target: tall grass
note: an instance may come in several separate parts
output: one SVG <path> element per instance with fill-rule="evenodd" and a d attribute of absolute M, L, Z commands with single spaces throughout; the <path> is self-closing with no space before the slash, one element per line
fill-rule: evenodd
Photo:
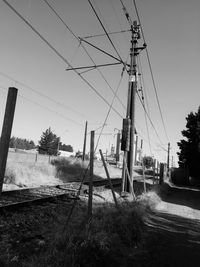
<path fill-rule="evenodd" d="M 54 267 L 67 266 L 72 267 L 79 266 L 86 267 L 115 266 L 130 266 L 129 264 L 131 259 L 133 260 L 138 247 L 142 239 L 144 226 L 145 205 L 141 204 L 143 202 L 136 202 L 132 203 L 126 203 L 120 204 L 121 212 L 117 211 L 114 206 L 106 204 L 105 205 L 97 206 L 93 211 L 93 216 L 88 229 L 85 225 L 86 206 L 81 205 L 75 210 L 74 215 L 67 228 L 62 229 L 67 219 L 58 215 L 56 219 L 60 219 L 59 224 L 55 224 L 53 240 L 49 240 L 48 245 L 40 254 L 25 261 L 23 266 L 30 267 L 38 267 L 45 266 Z"/>
<path fill-rule="evenodd" d="M 24 163 L 18 163 L 8 162 L 6 168 L 4 183 L 8 185 L 16 185 L 19 187 L 30 187 L 43 185 L 47 184 L 51 185 L 54 184 L 58 184 L 60 181 L 56 178 L 56 171 L 55 167 L 47 163 L 32 163 L 28 162 Z"/>
<path fill-rule="evenodd" d="M 84 162 L 83 164 L 82 160 L 75 158 L 70 158 L 58 157 L 58 158 L 51 160 L 51 164 L 56 167 L 56 176 L 65 182 L 80 181 L 82 181 L 81 180 L 86 169 L 88 164 Z"/>

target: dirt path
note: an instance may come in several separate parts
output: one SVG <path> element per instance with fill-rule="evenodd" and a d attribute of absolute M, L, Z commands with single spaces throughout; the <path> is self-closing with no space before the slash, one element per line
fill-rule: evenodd
<path fill-rule="evenodd" d="M 143 262 L 138 266 L 171 267 L 179 267 L 177 266 L 185 267 L 200 266 L 199 260 L 200 250 L 200 191 L 183 188 L 171 187 L 165 184 L 163 190 L 161 190 L 161 196 L 162 200 L 156 207 L 154 211 L 148 213 L 146 221 L 146 235 L 144 243 L 144 249 L 145 253 L 143 256 Z"/>

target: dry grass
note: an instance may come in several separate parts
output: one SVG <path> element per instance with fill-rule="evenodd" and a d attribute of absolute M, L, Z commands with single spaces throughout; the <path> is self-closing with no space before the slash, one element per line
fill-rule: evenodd
<path fill-rule="evenodd" d="M 22 266 L 31 267 L 40 267 L 44 266 L 55 267 L 66 266 L 73 267 L 78 266 L 87 267 L 110 266 L 129 266 L 130 260 L 133 258 L 142 239 L 144 224 L 144 220 L 146 205 L 142 201 L 137 202 L 127 203 L 120 204 L 121 212 L 117 211 L 113 205 L 104 204 L 93 209 L 93 217 L 88 229 L 85 224 L 87 211 L 85 204 L 79 205 L 76 209 L 68 227 L 63 227 L 66 222 L 66 217 L 61 214 L 57 214 L 52 230 L 52 238 L 45 249 L 38 255 L 30 257 L 28 260 L 24 261 Z"/>
<path fill-rule="evenodd" d="M 56 172 L 56 177 L 61 179 L 62 181 L 67 182 L 77 181 L 81 181 L 88 164 L 87 163 L 83 163 L 81 159 L 74 158 L 70 158 L 58 157 L 50 161 L 53 166 L 55 166 Z"/>
<path fill-rule="evenodd" d="M 14 163 L 8 162 L 7 164 L 4 182 L 4 184 L 9 185 L 16 185 L 19 187 L 30 187 L 43 185 L 47 184 L 51 185 L 60 183 L 60 181 L 54 177 L 56 172 L 55 167 L 47 163 L 36 163 L 38 164 L 26 162 L 28 163 Z"/>

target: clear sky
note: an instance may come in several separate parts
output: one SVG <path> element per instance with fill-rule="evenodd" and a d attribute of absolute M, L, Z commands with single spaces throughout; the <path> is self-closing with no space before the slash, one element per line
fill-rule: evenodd
<path fill-rule="evenodd" d="M 85 120 L 88 120 L 88 131 L 96 129 L 102 125 L 108 112 L 109 107 L 74 71 L 66 71 L 67 64 L 46 45 L 2 0 L 0 6 L 0 125 L 2 125 L 8 87 L 16 86 L 19 90 L 13 128 L 12 135 L 33 140 L 37 143 L 43 131 L 50 127 L 61 139 L 63 143 L 70 144 L 77 150 L 82 150 Z M 145 51 L 141 52 L 140 57 L 145 86 L 145 100 L 148 104 L 150 116 L 159 135 L 160 141 L 148 121 L 148 126 L 151 142 L 151 150 L 149 145 L 144 113 L 138 98 L 136 102 L 136 125 L 139 135 L 139 140 L 144 139 L 144 154 L 149 155 L 153 154 L 159 161 L 166 161 L 167 154 L 161 147 L 161 143 L 167 150 L 167 144 L 169 140 L 172 147 L 171 154 L 177 162 L 177 143 L 182 137 L 181 132 L 185 127 L 187 114 L 198 109 L 200 96 L 199 83 L 200 70 L 199 66 L 200 58 L 199 50 L 200 46 L 200 0 L 139 0 L 136 1 L 147 44 L 159 99 L 168 136 L 166 137 L 156 100 Z M 8 2 L 47 40 L 74 67 L 93 65 L 88 56 L 75 38 L 58 19 L 43 0 L 9 0 Z M 65 22 L 77 36 L 82 37 L 104 33 L 87 0 L 48 0 Z M 119 101 L 115 98 L 114 107 L 118 112 L 111 111 L 102 137 L 98 146 L 104 151 L 116 142 L 115 128 L 122 129 L 122 119 L 126 113 L 125 107 L 127 102 L 128 76 L 125 71 L 118 92 Z M 82 75 L 105 100 L 111 103 L 112 99 L 120 80 L 122 69 L 121 65 L 101 68 L 104 80 L 96 69 Z M 108 32 L 125 30 L 129 29 L 120 0 L 91 0 L 102 21 Z M 129 54 L 130 44 L 130 32 L 110 35 L 121 57 L 126 60 Z M 116 62 L 115 60 L 86 45 L 84 46 L 96 64 L 100 64 Z M 117 57 L 117 55 L 107 37 L 97 37 L 86 39 Z M 133 21 L 137 18 L 132 0 L 123 1 Z M 89 148 L 89 134 L 88 136 L 88 150 Z M 142 39 L 139 44 L 142 45 Z"/>

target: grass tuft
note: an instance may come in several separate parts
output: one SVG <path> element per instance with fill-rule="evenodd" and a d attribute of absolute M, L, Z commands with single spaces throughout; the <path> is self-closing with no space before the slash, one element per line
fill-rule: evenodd
<path fill-rule="evenodd" d="M 54 233 L 53 241 L 51 241 L 45 251 L 35 257 L 31 258 L 26 266 L 35 267 L 47 266 L 51 267 L 66 266 L 72 267 L 79 266 L 87 267 L 85 266 L 128 266 L 127 259 L 134 254 L 142 239 L 144 224 L 144 218 L 145 214 L 142 202 L 135 202 L 120 204 L 121 212 L 115 209 L 113 205 L 104 204 L 95 208 L 94 207 L 92 220 L 89 226 L 89 232 L 85 226 L 85 216 L 87 213 L 87 208 L 83 205 L 76 208 L 74 215 L 67 228 L 62 229 L 66 221 L 66 218 L 57 217 L 59 224 L 55 224 Z"/>
<path fill-rule="evenodd" d="M 58 184 L 59 180 L 55 178 L 55 167 L 47 163 L 36 163 L 38 164 L 26 162 L 27 163 L 14 163 L 8 162 L 6 168 L 5 176 L 4 180 L 4 184 L 9 185 L 16 185 L 19 187 L 30 187 L 43 185 L 47 184 L 49 185 L 54 184 Z"/>

